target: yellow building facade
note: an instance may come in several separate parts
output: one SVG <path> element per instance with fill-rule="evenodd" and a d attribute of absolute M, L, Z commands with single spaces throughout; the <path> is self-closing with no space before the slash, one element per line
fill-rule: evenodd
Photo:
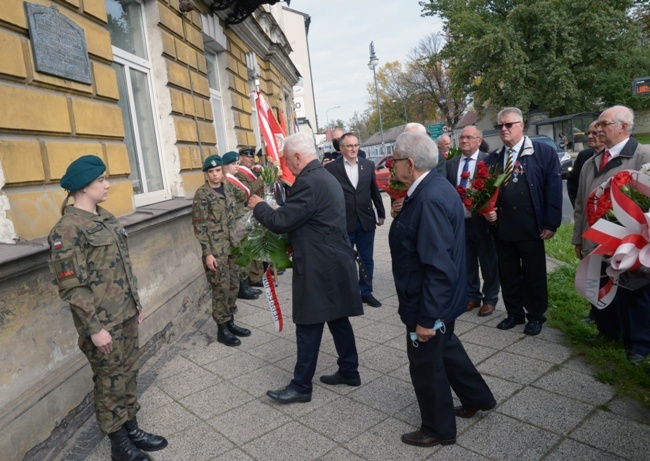
<path fill-rule="evenodd" d="M 58 183 L 72 159 L 91 153 L 104 159 L 111 186 L 106 208 L 119 217 L 129 231 L 131 252 L 145 310 L 140 342 L 145 357 L 183 329 L 199 310 L 208 304 L 209 294 L 189 216 L 192 194 L 205 181 L 200 167 L 207 156 L 247 146 L 261 146 L 252 91 L 259 87 L 270 105 L 292 121 L 292 87 L 298 82 L 298 71 L 289 58 L 290 45 L 267 6 L 261 6 L 242 23 L 225 26 L 229 11 L 212 12 L 211 0 L 187 2 L 176 0 L 0 0 L 0 452 L 3 460 L 43 459 L 90 410 L 91 373 L 76 345 L 76 336 L 68 306 L 60 302 L 47 267 L 47 234 L 60 215 L 60 205 L 66 195 Z M 40 55 L 39 33 L 30 22 L 29 11 L 46 26 L 70 24 L 81 29 L 86 50 L 90 82 L 80 81 L 76 67 L 61 77 L 44 68 Z M 196 8 L 181 12 L 189 2 Z"/>

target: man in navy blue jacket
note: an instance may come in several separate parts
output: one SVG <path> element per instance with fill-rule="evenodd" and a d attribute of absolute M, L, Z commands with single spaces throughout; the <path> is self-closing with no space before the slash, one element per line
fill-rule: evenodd
<path fill-rule="evenodd" d="M 549 145 L 535 141 L 523 135 L 524 125 L 522 112 L 518 108 L 510 107 L 499 111 L 497 128 L 504 146 L 491 154 L 485 161 L 497 172 L 506 174 L 506 179 L 501 188 L 497 202 L 497 209 L 485 215 L 488 221 L 497 223 L 495 238 L 502 295 L 507 312 L 507 318 L 498 324 L 497 329 L 508 330 L 528 320 L 523 333 L 530 335 L 539 334 L 546 319 L 544 315 L 548 305 L 547 276 L 544 240 L 552 238 L 561 223 L 562 201 L 562 186 L 561 169 L 557 154 Z"/>
<path fill-rule="evenodd" d="M 393 272 L 399 304 L 398 312 L 407 329 L 407 349 L 411 377 L 421 413 L 421 428 L 417 431 L 401 435 L 404 443 L 424 447 L 453 444 L 456 440 L 456 417 L 470 418 L 480 410 L 487 411 L 497 406 L 494 396 L 472 363 L 454 331 L 455 319 L 466 310 L 467 295 L 464 210 L 455 188 L 444 177 L 435 171 L 438 155 L 436 144 L 424 133 L 403 133 L 397 138 L 394 155 L 394 175 L 409 188 L 401 210 L 393 222 L 389 235 Z M 451 389 L 456 393 L 462 404 L 454 409 Z"/>

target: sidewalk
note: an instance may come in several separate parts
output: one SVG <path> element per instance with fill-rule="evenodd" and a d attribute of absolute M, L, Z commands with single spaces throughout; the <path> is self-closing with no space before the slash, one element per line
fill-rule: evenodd
<path fill-rule="evenodd" d="M 290 381 L 295 360 L 295 329 L 291 319 L 291 270 L 279 278 L 278 294 L 285 318 L 285 331 L 276 334 L 265 299 L 239 303 L 237 321 L 254 332 L 240 347 L 230 348 L 216 342 L 216 326 L 206 309 L 175 342 L 165 346 L 142 367 L 139 384 L 142 408 L 138 416 L 141 428 L 168 437 L 169 447 L 150 456 L 157 461 L 322 460 L 330 461 L 379 460 L 647 460 L 650 452 L 650 412 L 634 400 L 615 397 L 613 388 L 594 379 L 594 371 L 562 344 L 563 333 L 546 326 L 537 338 L 524 335 L 522 326 L 509 331 L 496 330 L 496 324 L 506 315 L 501 302 L 492 316 L 481 318 L 474 312 L 464 314 L 456 321 L 456 332 L 498 400 L 497 409 L 469 420 L 457 419 L 458 437 L 456 445 L 430 448 L 407 446 L 400 441 L 401 434 L 419 428 L 419 412 L 410 380 L 405 349 L 405 330 L 399 319 L 387 240 L 390 219 L 376 234 L 374 294 L 384 305 L 380 308 L 364 306 L 366 315 L 352 319 L 360 357 L 361 387 L 321 385 L 317 377 L 337 370 L 335 348 L 326 327 L 311 402 L 283 406 L 273 403 L 264 393 L 283 387 Z M 91 417 L 57 457 L 57 461 L 109 461 L 111 447 Z"/>

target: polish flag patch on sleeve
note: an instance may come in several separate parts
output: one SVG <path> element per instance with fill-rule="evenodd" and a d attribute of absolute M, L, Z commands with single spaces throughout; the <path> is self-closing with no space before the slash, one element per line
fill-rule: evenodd
<path fill-rule="evenodd" d="M 53 243 L 53 247 L 56 251 L 57 250 L 61 248 L 62 248 L 62 242 L 60 241 L 56 241 Z"/>

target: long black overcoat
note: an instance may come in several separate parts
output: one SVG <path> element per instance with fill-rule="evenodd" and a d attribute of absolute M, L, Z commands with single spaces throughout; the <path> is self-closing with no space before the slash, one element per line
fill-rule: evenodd
<path fill-rule="evenodd" d="M 357 271 L 346 229 L 346 215 L 343 191 L 338 181 L 322 167 L 315 159 L 307 165 L 296 178 L 285 205 L 274 210 L 267 203 L 259 203 L 254 210 L 254 217 L 266 227 L 277 233 L 288 233 L 293 253 L 293 278 L 292 282 L 293 308 L 293 321 L 297 324 L 316 324 L 351 316 L 362 315 L 363 311 L 359 289 Z"/>

